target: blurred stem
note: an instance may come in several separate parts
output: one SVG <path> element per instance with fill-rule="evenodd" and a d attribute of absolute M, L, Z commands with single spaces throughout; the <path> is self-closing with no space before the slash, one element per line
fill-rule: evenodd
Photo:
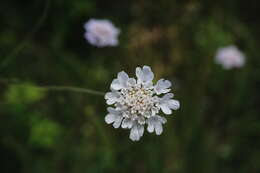
<path fill-rule="evenodd" d="M 75 87 L 67 86 L 54 86 L 56 85 L 50 86 L 42 86 L 32 85 L 30 86 L 45 91 L 65 91 L 76 92 L 89 94 L 103 96 L 106 94 L 103 92 L 98 91 L 90 89 L 84 88 Z M 20 83 L 16 81 L 8 80 L 0 78 L 0 83 L 4 84 L 8 86 L 8 85 L 12 85 L 27 86 L 27 87 L 31 85 L 30 84 L 26 83 Z"/>
<path fill-rule="evenodd" d="M 44 22 L 47 16 L 49 10 L 50 4 L 50 0 L 46 0 L 46 2 L 41 16 L 38 21 L 33 28 L 25 37 L 21 43 L 16 46 L 6 58 L 1 62 L 0 66 L 1 70 L 7 66 L 10 62 L 14 60 L 16 56 L 26 45 L 28 41 L 29 40 L 31 39 L 33 35 L 37 32 Z"/>
<path fill-rule="evenodd" d="M 37 88 L 47 91 L 52 91 L 50 90 L 57 91 L 68 91 L 77 92 L 90 94 L 103 96 L 106 94 L 103 92 L 97 91 L 89 89 L 83 88 L 72 87 L 66 86 L 36 86 Z"/>

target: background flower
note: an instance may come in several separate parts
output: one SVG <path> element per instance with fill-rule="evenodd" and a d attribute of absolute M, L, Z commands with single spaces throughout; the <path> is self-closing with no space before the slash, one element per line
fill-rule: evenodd
<path fill-rule="evenodd" d="M 118 44 L 118 36 L 120 32 L 120 30 L 113 25 L 109 20 L 101 20 L 95 19 L 91 19 L 86 23 L 85 22 L 84 27 L 86 31 L 84 35 L 85 37 L 89 42 L 89 43 L 98 47 L 113 46 L 117 46 Z"/>
<path fill-rule="evenodd" d="M 217 51 L 216 55 L 215 60 L 217 64 L 221 64 L 225 69 L 238 68 L 244 66 L 245 61 L 245 57 L 243 53 L 237 49 L 238 48 L 232 45 L 223 48 L 219 48 Z"/>

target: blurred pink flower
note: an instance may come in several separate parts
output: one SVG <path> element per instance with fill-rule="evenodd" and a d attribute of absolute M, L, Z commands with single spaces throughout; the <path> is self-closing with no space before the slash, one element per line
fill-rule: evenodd
<path fill-rule="evenodd" d="M 243 66 L 244 66 L 245 62 L 245 55 L 235 46 L 231 45 L 223 48 L 219 48 L 216 53 L 215 60 L 215 61 L 217 64 L 221 64 L 225 70 L 226 69 L 239 68 Z"/>
<path fill-rule="evenodd" d="M 118 36 L 120 32 L 120 30 L 113 25 L 109 20 L 103 20 L 91 19 L 83 25 L 86 31 L 84 35 L 84 36 L 88 41 L 89 43 L 98 47 L 113 46 L 117 46 L 118 44 Z"/>

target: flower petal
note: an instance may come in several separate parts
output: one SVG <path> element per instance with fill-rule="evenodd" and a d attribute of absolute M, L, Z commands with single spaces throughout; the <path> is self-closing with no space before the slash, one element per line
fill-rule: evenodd
<path fill-rule="evenodd" d="M 156 122 L 158 123 L 155 123 L 155 129 L 156 135 L 160 135 L 163 131 L 162 124 L 160 122 Z"/>
<path fill-rule="evenodd" d="M 163 113 L 168 114 L 166 115 L 172 114 L 172 112 L 170 108 L 169 108 L 167 104 L 161 104 L 160 107 L 162 109 Z"/>
<path fill-rule="evenodd" d="M 162 100 L 168 100 L 174 97 L 174 94 L 172 93 L 169 93 L 165 94 L 162 98 Z"/>
<path fill-rule="evenodd" d="M 137 126 L 138 125 L 134 125 L 131 129 L 129 138 L 133 141 L 138 141 L 140 138 L 139 132 Z"/>
<path fill-rule="evenodd" d="M 149 118 L 146 120 L 147 125 L 148 123 L 147 130 L 149 133 L 155 132 L 154 131 L 154 127 L 157 120 L 156 116 L 153 116 Z"/>
<path fill-rule="evenodd" d="M 110 92 L 109 92 L 105 94 L 105 98 L 107 101 L 105 102 L 109 105 L 113 104 L 119 100 L 120 96 L 120 94 L 118 92 L 114 91 Z"/>
<path fill-rule="evenodd" d="M 155 131 L 156 134 L 159 135 L 161 134 L 163 130 L 162 128 L 162 124 L 166 123 L 167 120 L 163 117 L 157 115 L 155 116 L 154 116 L 150 118 L 146 121 L 148 125 L 147 130 L 147 131 L 151 133 Z"/>
<path fill-rule="evenodd" d="M 144 82 L 151 82 L 153 80 L 154 76 L 154 75 L 150 67 L 148 66 L 143 66 L 143 72 Z"/>
<path fill-rule="evenodd" d="M 172 112 L 172 110 L 170 109 L 177 110 L 180 106 L 179 101 L 172 99 L 171 99 L 174 95 L 172 93 L 168 93 L 166 94 L 161 98 L 159 100 L 159 106 L 164 113 L 167 114 L 171 114 Z"/>
<path fill-rule="evenodd" d="M 129 78 L 127 74 L 127 73 L 124 72 L 124 71 L 120 71 L 122 72 L 119 72 L 117 77 L 119 81 L 119 82 L 121 85 L 121 86 L 125 88 L 126 86 L 127 88 L 127 82 Z"/>
<path fill-rule="evenodd" d="M 158 94 L 166 93 L 170 91 L 169 87 L 171 86 L 171 82 L 167 80 L 162 79 L 158 80 L 158 81 L 155 86 L 154 89 L 156 93 L 156 94 L 160 95 Z"/>
<path fill-rule="evenodd" d="M 108 107 L 107 110 L 110 114 L 119 115 L 120 113 L 121 112 L 111 107 Z"/>
<path fill-rule="evenodd" d="M 136 70 L 136 75 L 138 80 L 137 81 L 138 83 L 142 83 L 144 79 L 142 69 L 139 67 L 137 67 Z"/>
<path fill-rule="evenodd" d="M 137 119 L 138 123 L 143 125 L 144 123 L 145 125 L 145 118 L 143 116 L 139 116 Z"/>
<path fill-rule="evenodd" d="M 150 133 L 154 132 L 154 125 L 151 121 L 149 124 L 148 122 L 147 131 Z"/>
<path fill-rule="evenodd" d="M 128 87 L 129 86 L 133 86 L 136 85 L 136 79 L 132 78 L 129 78 L 127 82 Z"/>
<path fill-rule="evenodd" d="M 150 86 L 150 82 L 151 84 L 154 77 L 154 75 L 149 66 L 143 66 L 142 70 L 140 67 L 137 67 L 136 70 L 136 74 L 138 81 L 137 79 L 137 83 L 141 83 L 147 85 L 149 84 Z"/>
<path fill-rule="evenodd" d="M 115 120 L 113 124 L 114 129 L 115 128 L 119 128 L 121 124 L 123 117 L 121 116 L 116 116 Z"/>
<path fill-rule="evenodd" d="M 161 123 L 164 124 L 167 122 L 166 118 L 160 116 L 156 116 Z"/>
<path fill-rule="evenodd" d="M 114 79 L 112 82 L 110 87 L 112 88 L 110 89 L 119 90 L 123 88 L 123 87 L 118 79 Z"/>
<path fill-rule="evenodd" d="M 179 109 L 180 105 L 179 101 L 174 99 L 172 99 L 168 101 L 168 104 L 171 109 L 175 110 Z"/>
<path fill-rule="evenodd" d="M 112 114 L 107 114 L 105 118 L 105 122 L 108 124 L 110 124 L 114 122 L 115 120 L 116 115 Z"/>
<path fill-rule="evenodd" d="M 139 124 L 137 125 L 139 136 L 142 137 L 144 132 L 144 126 Z"/>
<path fill-rule="evenodd" d="M 132 120 L 129 118 L 125 118 L 122 122 L 122 123 L 121 127 L 124 128 L 131 128 L 133 124 Z"/>

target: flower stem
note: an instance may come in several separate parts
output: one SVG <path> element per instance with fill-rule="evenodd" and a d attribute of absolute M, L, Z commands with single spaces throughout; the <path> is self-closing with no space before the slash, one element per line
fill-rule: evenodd
<path fill-rule="evenodd" d="M 13 85 L 26 86 L 30 86 L 36 88 L 40 90 L 47 91 L 67 91 L 83 93 L 95 95 L 104 96 L 105 94 L 106 93 L 90 89 L 84 88 L 75 87 L 67 86 L 59 86 L 55 85 L 49 86 L 45 86 L 29 85 L 25 83 L 21 83 L 17 81 L 12 80 L 8 80 L 0 78 L 0 83 L 7 85 Z"/>
<path fill-rule="evenodd" d="M 74 87 L 66 86 L 37 86 L 35 87 L 46 91 L 52 91 L 50 90 L 57 91 L 66 91 L 77 92 L 90 94 L 103 96 L 106 94 L 103 92 L 97 91 L 89 89 L 83 88 Z"/>

